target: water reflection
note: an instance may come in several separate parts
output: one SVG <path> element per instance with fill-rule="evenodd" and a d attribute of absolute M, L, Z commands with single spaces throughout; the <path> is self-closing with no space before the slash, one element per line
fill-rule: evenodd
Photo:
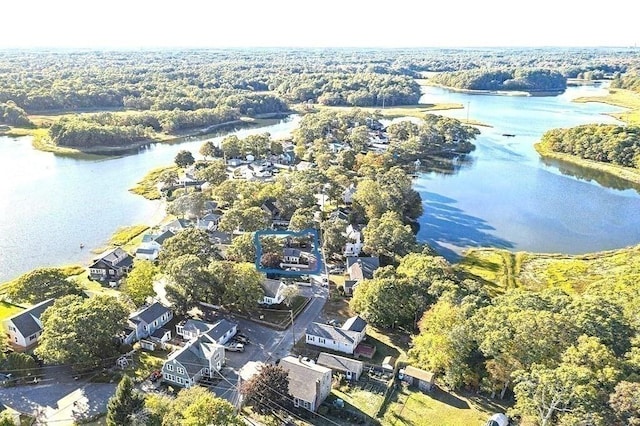
<path fill-rule="evenodd" d="M 595 181 L 600 185 L 607 188 L 623 191 L 632 189 L 640 194 L 640 185 L 599 170 L 588 168 L 583 166 L 557 159 L 541 158 L 541 162 L 547 167 L 556 168 L 561 174 L 573 177 L 577 179 L 589 182 Z"/>

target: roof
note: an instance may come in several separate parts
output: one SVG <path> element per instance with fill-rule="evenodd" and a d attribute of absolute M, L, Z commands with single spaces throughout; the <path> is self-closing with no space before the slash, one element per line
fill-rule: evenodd
<path fill-rule="evenodd" d="M 310 363 L 302 362 L 299 358 L 288 356 L 281 359 L 279 366 L 287 370 L 289 374 L 289 391 L 293 397 L 310 402 L 315 402 L 317 395 L 316 382 L 322 379 L 325 374 L 331 374 L 331 370 L 325 367 Z"/>
<path fill-rule="evenodd" d="M 209 211 L 213 211 L 217 209 L 218 207 L 218 203 L 215 201 L 205 201 L 204 204 L 204 209 Z"/>
<path fill-rule="evenodd" d="M 232 237 L 230 233 L 219 231 L 216 230 L 209 233 L 210 234 L 210 238 L 211 240 L 221 244 L 230 244 L 232 240 Z"/>
<path fill-rule="evenodd" d="M 210 330 L 206 332 L 206 335 L 217 342 L 217 341 L 229 331 L 238 325 L 225 319 L 222 319 L 212 326 Z"/>
<path fill-rule="evenodd" d="M 55 299 L 49 299 L 39 303 L 24 311 L 14 316 L 7 319 L 7 321 L 11 321 L 24 338 L 30 336 L 42 330 L 40 319 L 43 312 L 54 303 Z"/>
<path fill-rule="evenodd" d="M 357 360 L 322 352 L 318 357 L 317 364 L 328 367 L 334 370 L 346 372 L 347 371 L 357 371 L 363 368 L 364 365 L 363 362 Z"/>
<path fill-rule="evenodd" d="M 101 255 L 93 260 L 93 265 L 89 268 L 92 268 L 98 265 L 102 264 L 106 266 L 117 267 L 129 267 L 133 265 L 133 258 L 129 254 L 119 247 L 103 252 Z"/>
<path fill-rule="evenodd" d="M 238 371 L 238 375 L 243 379 L 241 380 L 247 381 L 259 373 L 262 368 L 265 364 L 259 361 L 249 361 Z"/>
<path fill-rule="evenodd" d="M 345 280 L 344 285 L 345 292 L 346 291 L 355 288 L 359 282 L 360 281 L 354 280 Z"/>
<path fill-rule="evenodd" d="M 140 248 L 136 249 L 136 254 L 145 254 L 152 255 L 158 252 L 158 250 L 153 248 Z"/>
<path fill-rule="evenodd" d="M 222 218 L 222 215 L 221 214 L 209 213 L 201 218 L 200 221 L 203 222 L 213 222 L 217 221 Z"/>
<path fill-rule="evenodd" d="M 213 324 L 207 323 L 199 320 L 189 319 L 182 324 L 184 331 L 199 334 L 203 334 L 210 330 L 213 326 Z"/>
<path fill-rule="evenodd" d="M 158 328 L 160 329 L 156 329 L 151 335 L 151 337 L 159 338 L 159 339 L 164 337 L 166 333 L 170 332 L 168 329 L 164 328 Z"/>
<path fill-rule="evenodd" d="M 349 213 L 344 210 L 344 209 L 340 208 L 331 212 L 329 215 L 329 220 L 335 221 L 336 220 L 341 220 L 348 221 L 349 217 Z"/>
<path fill-rule="evenodd" d="M 187 345 L 171 356 L 167 361 L 175 360 L 183 366 L 190 377 L 192 377 L 204 368 L 209 367 L 208 357 L 215 351 L 216 343 L 205 342 L 199 339 Z"/>
<path fill-rule="evenodd" d="M 149 324 L 163 315 L 171 310 L 158 302 L 154 302 L 152 305 L 145 307 L 130 315 L 130 320 L 134 321 L 141 321 Z"/>
<path fill-rule="evenodd" d="M 351 344 L 355 342 L 357 337 L 357 333 L 353 331 L 346 330 L 329 325 L 313 322 L 308 327 L 305 334 L 331 339 L 337 342 L 341 342 Z"/>
<path fill-rule="evenodd" d="M 406 366 L 404 369 L 404 374 L 411 377 L 424 381 L 429 382 L 433 382 L 434 373 L 429 372 L 412 366 Z"/>
<path fill-rule="evenodd" d="M 273 199 L 268 199 L 263 202 L 262 206 L 268 210 L 273 214 L 275 214 L 280 210 L 276 207 L 275 203 L 275 200 Z"/>
<path fill-rule="evenodd" d="M 296 248 L 284 248 L 283 252 L 283 256 L 296 257 L 300 257 L 301 253 L 301 250 Z"/>
<path fill-rule="evenodd" d="M 380 265 L 378 257 L 347 257 L 347 269 L 352 280 L 370 279 L 373 278 L 374 271 L 379 268 Z"/>
<path fill-rule="evenodd" d="M 277 280 L 269 279 L 264 279 L 260 284 L 264 292 L 265 296 L 272 298 L 275 298 L 281 285 L 283 285 L 281 281 Z"/>
<path fill-rule="evenodd" d="M 165 230 L 162 234 L 156 236 L 154 239 L 158 244 L 162 245 L 164 242 L 166 240 L 174 236 L 176 234 L 169 230 Z"/>
<path fill-rule="evenodd" d="M 175 219 L 169 223 L 164 226 L 165 231 L 173 228 L 174 229 L 185 229 L 190 226 L 190 222 L 188 220 L 184 219 Z"/>
<path fill-rule="evenodd" d="M 383 360 L 381 364 L 384 369 L 387 366 L 391 368 L 394 368 L 395 366 L 396 360 L 394 357 L 390 356 L 386 356 Z"/>
<path fill-rule="evenodd" d="M 358 315 L 350 318 L 345 322 L 341 328 L 345 330 L 354 331 L 359 333 L 363 331 L 367 325 L 367 322 L 363 318 Z"/>

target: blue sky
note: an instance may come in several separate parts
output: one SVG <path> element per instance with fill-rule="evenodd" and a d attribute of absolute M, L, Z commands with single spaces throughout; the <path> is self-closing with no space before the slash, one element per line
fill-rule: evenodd
<path fill-rule="evenodd" d="M 182 0 L 170 2 L 163 0 L 113 0 L 101 2 L 72 0 L 5 1 L 0 8 L 0 48 L 42 47 L 135 48 L 152 47 L 252 47 L 275 46 L 310 47 L 414 47 L 539 46 L 630 46 L 640 43 L 636 14 L 623 11 L 635 10 L 635 6 L 618 3 L 595 7 L 584 1 L 543 0 L 531 1 L 479 0 L 473 1 L 449 0 L 423 1 L 395 0 L 383 2 L 338 0 L 307 1 L 281 0 L 262 1 L 248 0 L 221 1 L 211 0 Z"/>

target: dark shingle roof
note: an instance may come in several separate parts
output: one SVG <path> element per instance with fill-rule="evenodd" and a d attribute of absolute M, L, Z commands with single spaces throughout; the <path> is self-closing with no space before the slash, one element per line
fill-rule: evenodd
<path fill-rule="evenodd" d="M 211 329 L 214 325 L 199 320 L 189 319 L 183 325 L 184 331 L 201 334 L 205 333 Z"/>
<path fill-rule="evenodd" d="M 352 280 L 369 279 L 373 278 L 374 271 L 380 266 L 378 257 L 347 257 L 347 269 Z"/>
<path fill-rule="evenodd" d="M 350 318 L 346 321 L 342 327 L 342 329 L 352 331 L 358 332 L 362 332 L 366 327 L 367 323 L 363 318 L 358 315 Z"/>
<path fill-rule="evenodd" d="M 351 344 L 355 342 L 357 333 L 352 331 L 346 330 L 329 325 L 314 322 L 309 325 L 306 331 L 306 334 L 316 336 L 333 340 L 337 342 L 341 342 Z"/>
<path fill-rule="evenodd" d="M 142 321 L 148 324 L 159 318 L 164 314 L 170 311 L 169 309 L 158 302 L 156 302 L 151 305 L 136 312 L 131 315 L 130 318 L 133 321 Z"/>
<path fill-rule="evenodd" d="M 317 364 L 330 368 L 333 370 L 347 372 L 345 371 L 350 371 L 354 372 L 362 369 L 363 365 L 361 361 L 327 353 L 322 352 L 318 357 Z"/>
<path fill-rule="evenodd" d="M 265 296 L 273 298 L 275 298 L 279 289 L 282 283 L 278 280 L 266 279 L 261 282 L 261 286 L 264 292 Z"/>
<path fill-rule="evenodd" d="M 55 299 L 49 299 L 38 304 L 8 319 L 12 322 L 17 329 L 25 338 L 34 334 L 42 330 L 40 323 L 40 318 L 43 312 L 54 303 Z"/>
<path fill-rule="evenodd" d="M 164 328 L 158 328 L 160 329 L 156 329 L 151 335 L 151 337 L 154 337 L 159 339 L 164 337 L 165 334 L 170 331 Z"/>
<path fill-rule="evenodd" d="M 173 231 L 167 230 L 166 231 L 159 235 L 154 238 L 154 241 L 161 245 L 165 242 L 164 241 L 176 235 L 172 232 Z"/>
<path fill-rule="evenodd" d="M 222 336 L 224 336 L 227 332 L 236 327 L 236 324 L 229 321 L 225 319 L 222 319 L 215 324 L 206 334 L 208 336 L 216 342 L 218 342 Z"/>
<path fill-rule="evenodd" d="M 316 382 L 322 379 L 323 375 L 332 370 L 325 367 L 313 364 L 303 363 L 297 358 L 291 356 L 287 356 L 280 361 L 279 366 L 288 371 L 289 381 L 289 391 L 294 398 L 298 398 L 310 402 L 315 402 L 317 394 Z"/>

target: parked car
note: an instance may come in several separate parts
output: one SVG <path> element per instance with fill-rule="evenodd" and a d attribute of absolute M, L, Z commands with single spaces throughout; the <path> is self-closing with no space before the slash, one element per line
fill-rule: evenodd
<path fill-rule="evenodd" d="M 227 351 L 236 352 L 244 352 L 244 344 L 240 343 L 231 343 L 224 346 Z"/>
<path fill-rule="evenodd" d="M 345 272 L 345 268 L 340 266 L 337 266 L 332 268 L 327 272 L 334 274 L 340 274 Z"/>
<path fill-rule="evenodd" d="M 248 344 L 249 342 L 249 341 L 248 337 L 243 334 L 236 334 L 234 337 L 237 341 L 244 344 Z"/>

